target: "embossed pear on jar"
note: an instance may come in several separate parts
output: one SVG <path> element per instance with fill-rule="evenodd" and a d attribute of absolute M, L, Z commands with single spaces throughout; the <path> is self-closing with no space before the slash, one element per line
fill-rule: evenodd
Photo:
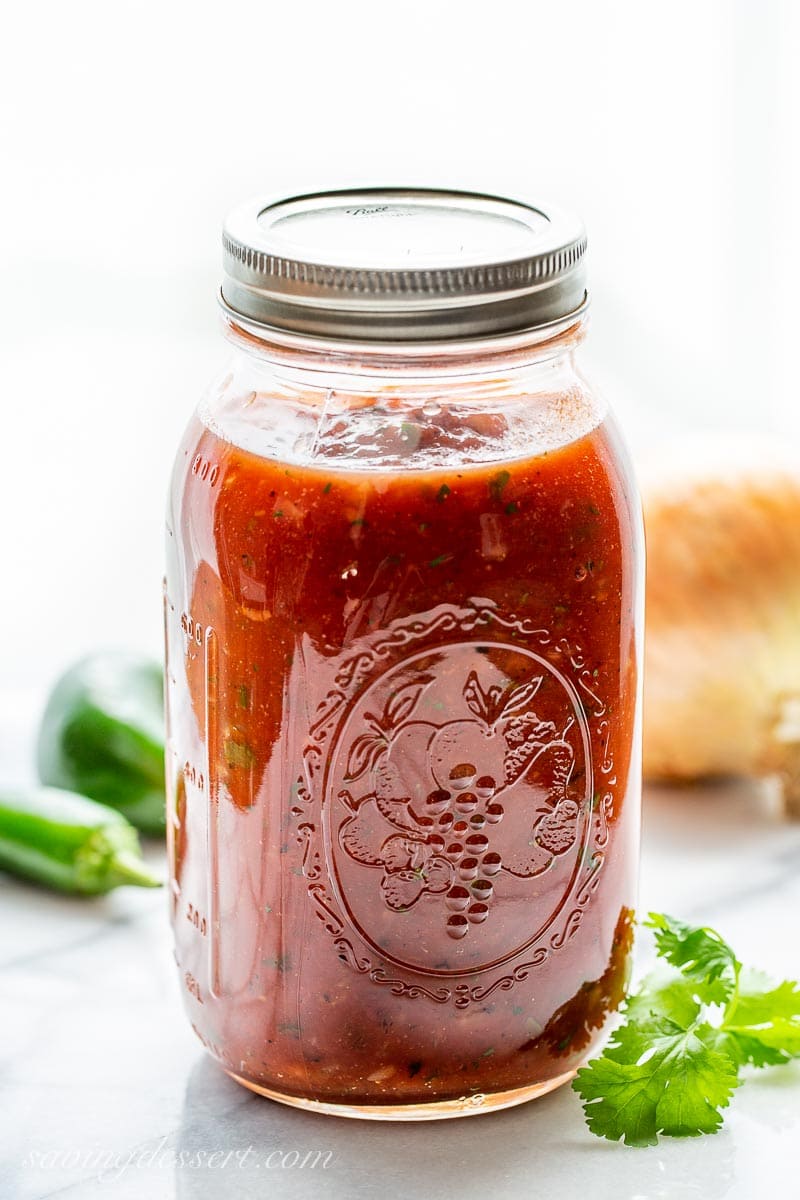
<path fill-rule="evenodd" d="M 505 643 L 463 641 L 418 652 L 391 666 L 358 695 L 338 727 L 324 790 L 325 839 L 331 877 L 341 909 L 357 933 L 378 954 L 401 967 L 426 974 L 461 975 L 495 967 L 536 944 L 565 906 L 586 849 L 591 815 L 592 778 L 587 723 L 574 687 L 551 663 L 529 649 Z"/>

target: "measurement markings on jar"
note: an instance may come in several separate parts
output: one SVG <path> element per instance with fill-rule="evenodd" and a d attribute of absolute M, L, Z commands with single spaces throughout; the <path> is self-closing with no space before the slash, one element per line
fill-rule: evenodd
<path fill-rule="evenodd" d="M 219 466 L 200 454 L 197 454 L 192 463 L 191 471 L 193 475 L 202 481 L 207 483 L 210 487 L 214 487 L 218 480 L 219 476 Z"/>
<path fill-rule="evenodd" d="M 186 915 L 189 922 L 203 937 L 207 936 L 208 928 L 208 923 L 205 916 L 204 917 L 196 907 L 190 901 L 187 905 Z"/>
<path fill-rule="evenodd" d="M 187 990 L 200 1004 L 204 1004 L 202 997 L 200 986 L 195 977 L 189 972 L 185 972 L 184 977 L 184 983 Z"/>
<path fill-rule="evenodd" d="M 206 779 L 205 772 L 196 768 L 188 759 L 183 763 L 182 772 L 186 783 L 196 787 L 198 791 L 204 791 Z"/>
<path fill-rule="evenodd" d="M 194 643 L 198 646 L 202 646 L 204 641 L 204 629 L 202 624 L 194 620 L 188 612 L 181 612 L 180 621 L 181 628 L 189 641 Z M 209 627 L 208 633 L 212 633 Z"/>

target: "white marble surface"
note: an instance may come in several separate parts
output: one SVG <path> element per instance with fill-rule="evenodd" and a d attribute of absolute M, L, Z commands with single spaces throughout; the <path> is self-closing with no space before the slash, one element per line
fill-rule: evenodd
<path fill-rule="evenodd" d="M 594 1200 L 708 1200 L 798 1196 L 796 1149 L 800 1131 L 800 1063 L 752 1076 L 737 1093 L 719 1135 L 639 1150 L 599 1141 L 586 1131 L 578 1098 L 567 1088 L 519 1108 L 477 1118 L 417 1125 L 348 1121 L 303 1113 L 254 1097 L 229 1080 L 204 1054 L 183 1017 L 171 953 L 164 894 L 127 889 L 91 902 L 56 897 L 3 877 L 0 881 L 0 1054 L 0 1195 L 5 1200 L 42 1200 L 46 1197 L 225 1200 L 229 1197 L 340 1198 L 401 1195 L 409 1200 L 590 1197 Z M 745 959 L 781 976 L 800 974 L 800 825 L 785 826 L 765 790 L 742 784 L 676 792 L 650 790 L 646 796 L 640 909 L 657 908 L 719 926 Z M 19 739 L 11 738 L 7 719 L 0 745 L 4 776 L 25 774 Z M 191 1159 L 198 1152 L 222 1152 L 211 1165 Z M 639 970 L 647 955 L 641 938 Z"/>

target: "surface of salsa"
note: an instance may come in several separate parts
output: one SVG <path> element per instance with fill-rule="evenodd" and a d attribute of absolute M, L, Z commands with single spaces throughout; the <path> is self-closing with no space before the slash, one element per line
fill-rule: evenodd
<path fill-rule="evenodd" d="M 622 998 L 631 943 L 638 833 L 637 697 L 640 530 L 613 425 L 577 377 L 480 377 L 449 391 L 424 383 L 320 389 L 286 371 L 279 387 L 266 391 L 244 366 L 214 391 L 185 435 L 173 482 L 166 600 L 172 793 L 171 852 L 177 956 L 192 1024 L 206 1047 L 240 1080 L 273 1096 L 361 1110 L 474 1101 L 547 1089 L 577 1068 Z"/>

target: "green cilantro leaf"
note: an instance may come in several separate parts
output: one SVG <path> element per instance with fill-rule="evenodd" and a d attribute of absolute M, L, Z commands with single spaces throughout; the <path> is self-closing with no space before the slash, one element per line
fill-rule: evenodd
<path fill-rule="evenodd" d="M 663 1081 L 663 1093 L 657 1105 L 657 1125 L 665 1135 L 678 1137 L 717 1132 L 722 1123 L 721 1109 L 728 1106 L 733 1090 L 739 1085 L 737 1066 L 725 1051 L 718 1032 L 711 1024 L 705 1022 L 696 1025 L 675 1038 L 674 1046 L 664 1060 Z"/>
<path fill-rule="evenodd" d="M 655 930 L 656 949 L 659 955 L 681 970 L 684 976 L 696 982 L 698 998 L 707 1003 L 721 1003 L 727 1000 L 734 990 L 741 965 L 730 947 L 715 930 L 704 927 L 693 927 L 664 914 L 650 913 L 644 926 Z"/>
<path fill-rule="evenodd" d="M 643 1146 L 656 1144 L 657 1140 L 656 1107 L 658 1099 L 659 1084 L 648 1071 L 634 1065 L 620 1064 L 606 1054 L 578 1071 L 572 1086 L 582 1099 L 588 1128 L 597 1136 L 617 1141 L 623 1139 L 627 1145 Z"/>
<path fill-rule="evenodd" d="M 663 962 L 643 980 L 636 992 L 625 999 L 623 1023 L 615 1030 L 603 1053 L 578 1071 L 572 1085 L 583 1101 L 588 1127 L 595 1135 L 637 1146 L 656 1145 L 659 1135 L 685 1137 L 717 1132 L 744 1064 L 760 1067 L 780 1064 L 800 1055 L 800 984 L 788 980 L 776 985 L 759 973 L 743 969 L 731 948 L 713 928 L 691 926 L 666 915 L 650 913 L 646 925 L 655 931 L 656 949 Z"/>
<path fill-rule="evenodd" d="M 652 1024 L 645 1038 L 635 1025 L 627 1025 L 618 1030 L 608 1051 L 578 1072 L 574 1086 L 585 1102 L 586 1121 L 594 1134 L 635 1146 L 656 1145 L 658 1133 L 674 1136 L 691 1136 L 716 1132 L 722 1122 L 721 1108 L 726 1106 L 738 1082 L 736 1066 L 725 1052 L 718 1049 L 719 1034 L 709 1023 L 694 1023 L 687 1031 L 669 1020 Z"/>
<path fill-rule="evenodd" d="M 628 997 L 625 1004 L 625 1012 L 629 1022 L 632 1018 L 640 1024 L 645 1024 L 651 1018 L 666 1017 L 685 1029 L 699 1016 L 701 1007 L 695 996 L 695 986 L 672 969 L 657 969 L 644 978 L 636 993 Z"/>
<path fill-rule="evenodd" d="M 800 1055 L 800 985 L 793 981 L 784 981 L 776 986 L 760 972 L 743 971 L 738 992 L 727 1009 L 721 1026 L 732 1041 L 734 1051 L 741 1063 L 749 1063 L 757 1067 L 780 1064 Z"/>

